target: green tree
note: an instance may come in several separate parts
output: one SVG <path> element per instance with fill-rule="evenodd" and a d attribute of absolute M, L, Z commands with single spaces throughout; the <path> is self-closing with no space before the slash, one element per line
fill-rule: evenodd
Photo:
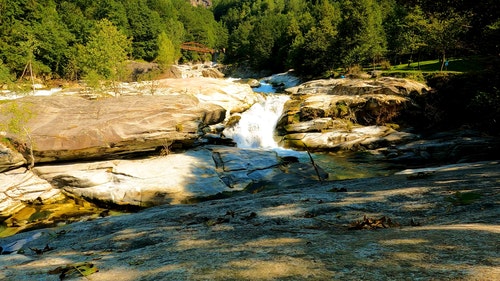
<path fill-rule="evenodd" d="M 410 54 L 410 58 L 408 61 L 408 66 L 413 59 L 413 54 L 418 53 L 426 46 L 426 31 L 427 25 L 426 18 L 419 6 L 415 6 L 406 16 L 404 20 L 403 30 L 401 30 L 399 38 L 398 38 L 401 43 L 401 52 L 404 54 Z"/>
<path fill-rule="evenodd" d="M 338 26 L 340 19 L 339 9 L 337 8 L 328 1 L 323 0 L 311 9 L 311 15 L 307 12 L 300 16 L 299 19 L 302 23 L 301 32 L 295 31 L 295 33 L 299 35 L 295 37 L 291 47 L 291 51 L 290 55 L 295 63 L 295 67 L 298 71 L 316 76 L 321 74 L 333 68 L 336 60 L 338 60 L 338 52 L 336 46 L 338 30 Z M 301 33 L 305 34 L 303 37 Z"/>
<path fill-rule="evenodd" d="M 339 27 L 341 40 L 340 47 L 343 65 L 348 69 L 355 64 L 361 64 L 382 55 L 385 51 L 386 44 L 384 31 L 382 23 L 382 12 L 378 3 L 374 0 L 351 0 L 341 2 L 342 15 L 343 19 Z"/>
<path fill-rule="evenodd" d="M 237 29 L 232 32 L 229 37 L 228 47 L 227 52 L 227 58 L 230 62 L 243 61 L 251 59 L 250 58 L 251 45 L 250 40 L 250 36 L 253 27 L 250 21 L 244 21 L 239 25 Z"/>
<path fill-rule="evenodd" d="M 129 51 L 131 47 L 131 41 L 121 32 L 106 18 L 97 22 L 95 27 L 86 45 L 80 45 L 78 51 L 77 58 L 77 62 L 81 71 L 84 76 L 88 76 L 95 77 L 95 75 L 105 80 L 111 80 L 114 87 L 116 81 L 123 78 L 123 72 L 125 63 L 128 58 Z M 116 87 L 114 88 L 117 93 Z"/>
<path fill-rule="evenodd" d="M 53 75 L 62 76 L 64 72 L 65 67 L 69 54 L 68 45 L 72 45 L 72 43 L 75 39 L 73 34 L 69 32 L 66 26 L 62 21 L 56 9 L 56 4 L 51 0 L 46 0 L 38 3 L 34 8 L 33 14 L 34 20 L 31 22 L 33 33 L 38 43 L 35 56 L 35 60 L 41 63 L 46 69 L 45 71 L 48 76 Z"/>
<path fill-rule="evenodd" d="M 0 89 L 1 89 L 3 85 L 7 84 L 7 85 L 13 82 L 13 76 L 10 72 L 9 68 L 5 65 L 3 63 L 1 59 L 0 62 Z"/>
<path fill-rule="evenodd" d="M 7 132 L 7 137 L 13 139 L 12 143 L 17 150 L 29 158 L 29 169 L 33 168 L 35 164 L 34 149 L 34 144 L 31 131 L 27 125 L 28 121 L 34 117 L 34 113 L 31 111 L 35 104 L 27 103 L 22 103 L 16 100 L 10 101 L 1 109 L 0 113 L 7 118 L 6 122 L 0 124 L 0 131 L 4 131 Z"/>
<path fill-rule="evenodd" d="M 433 50 L 440 54 L 441 67 L 441 71 L 443 70 L 447 57 L 448 51 L 459 48 L 462 41 L 461 37 L 466 31 L 465 26 L 468 26 L 468 15 L 461 15 L 454 13 L 432 13 L 429 17 L 427 28 L 427 45 Z"/>
<path fill-rule="evenodd" d="M 130 27 L 130 36 L 132 36 L 132 54 L 134 58 L 143 59 L 150 61 L 156 57 L 157 45 L 157 39 L 162 27 L 161 20 L 158 12 L 151 10 L 147 5 L 146 1 L 126 0 L 124 4 Z"/>
<path fill-rule="evenodd" d="M 161 32 L 159 36 L 158 37 L 158 55 L 156 59 L 160 67 L 160 69 L 164 71 L 173 64 L 175 63 L 178 58 L 177 56 L 176 56 L 178 52 L 175 47 L 171 40 L 168 37 L 165 32 Z"/>

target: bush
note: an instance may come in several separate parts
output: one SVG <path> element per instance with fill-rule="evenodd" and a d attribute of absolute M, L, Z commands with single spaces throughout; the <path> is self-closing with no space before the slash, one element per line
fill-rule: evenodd
<path fill-rule="evenodd" d="M 390 70 L 391 66 L 390 61 L 386 60 L 382 60 L 380 63 L 380 68 L 383 70 Z"/>

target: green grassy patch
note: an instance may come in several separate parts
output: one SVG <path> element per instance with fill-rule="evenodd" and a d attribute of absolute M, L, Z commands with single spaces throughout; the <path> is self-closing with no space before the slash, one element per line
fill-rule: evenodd
<path fill-rule="evenodd" d="M 472 57 L 466 58 L 450 58 L 448 61 L 448 66 L 443 69 L 443 72 L 458 73 L 468 72 L 475 71 L 479 71 L 484 69 L 487 63 L 486 58 Z M 392 66 L 390 70 L 384 71 L 389 73 L 392 72 L 408 71 L 431 72 L 441 72 L 441 62 L 438 60 L 426 60 L 428 61 L 414 62 L 407 64 L 403 64 Z"/>

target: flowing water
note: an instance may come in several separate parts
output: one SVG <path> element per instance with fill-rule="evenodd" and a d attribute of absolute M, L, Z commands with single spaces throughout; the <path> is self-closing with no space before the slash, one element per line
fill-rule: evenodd
<path fill-rule="evenodd" d="M 289 87 L 295 86 L 300 81 L 292 76 L 284 74 L 279 74 L 261 80 L 261 86 L 253 90 L 262 93 L 265 98 L 262 102 L 255 104 L 248 110 L 241 114 L 241 118 L 239 122 L 236 126 L 229 128 L 224 131 L 225 136 L 233 139 L 239 148 L 246 148 L 272 150 L 276 151 L 280 156 L 294 156 L 298 158 L 301 163 L 310 162 L 309 154 L 303 151 L 296 151 L 289 149 L 280 148 L 278 143 L 280 138 L 276 136 L 275 127 L 282 113 L 284 104 L 290 99 L 288 95 L 275 93 L 275 88 L 271 85 L 280 84 Z M 376 161 L 372 155 L 349 152 L 341 153 L 325 153 L 312 153 L 312 156 L 315 163 L 329 174 L 329 180 L 339 180 L 357 178 L 364 178 L 378 176 L 385 176 L 393 174 L 396 171 L 392 169 L 387 164 Z M 274 81 L 277 76 L 278 82 Z M 268 82 L 273 80 L 273 84 Z"/>
<path fill-rule="evenodd" d="M 280 148 L 278 144 L 279 139 L 275 134 L 275 128 L 283 109 L 285 103 L 290 97 L 283 94 L 276 94 L 272 84 L 263 81 L 261 87 L 254 90 L 262 93 L 265 97 L 261 103 L 257 103 L 241 115 L 241 119 L 237 125 L 224 131 L 225 136 L 232 138 L 236 142 L 238 147 L 245 148 L 274 150 L 281 156 L 296 156 L 302 164 L 310 162 L 309 156 L 306 152 Z M 84 200 L 66 198 L 59 201 L 45 205 L 28 204 L 19 212 L 10 218 L 0 223 L 0 238 L 12 235 L 19 232 L 35 228 L 43 228 L 52 226 L 61 225 L 75 221 L 94 219 L 101 216 L 118 215 L 122 213 L 101 208 Z M 385 165 L 371 160 L 369 156 L 360 157 L 351 153 L 336 154 L 328 153 L 314 153 L 312 156 L 316 164 L 328 172 L 330 180 L 337 180 L 389 175 L 394 172 Z M 296 78 L 287 78 L 286 75 L 281 74 L 271 78 L 279 78 L 281 87 L 290 87 L 299 82 Z"/>
<path fill-rule="evenodd" d="M 286 95 L 272 94 L 274 95 L 268 95 L 263 102 L 254 104 L 251 108 L 242 114 L 239 123 L 233 127 L 229 128 L 224 131 L 224 136 L 231 138 L 236 142 L 238 147 L 243 148 L 257 148 L 268 149 L 277 148 L 278 145 L 275 139 L 275 131 L 276 125 L 281 114 L 285 103 L 290 98 Z"/>

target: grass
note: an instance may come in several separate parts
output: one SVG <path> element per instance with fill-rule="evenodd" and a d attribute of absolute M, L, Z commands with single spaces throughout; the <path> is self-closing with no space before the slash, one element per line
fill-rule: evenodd
<path fill-rule="evenodd" d="M 482 71 L 492 65 L 492 57 L 486 57 L 470 56 L 472 57 L 454 58 L 448 58 L 448 67 L 445 67 L 441 72 L 441 63 L 438 59 L 432 60 L 428 60 L 417 62 L 407 63 L 396 65 L 390 65 L 389 69 L 383 67 L 383 64 L 374 66 L 369 64 L 363 65 L 363 67 L 359 69 L 363 72 L 369 72 L 373 70 L 377 70 L 380 71 L 382 76 L 388 76 L 393 77 L 406 78 L 424 82 L 426 75 L 440 73 L 456 74 Z M 327 77 L 333 77 L 340 78 L 342 73 L 346 73 L 346 69 L 342 68 L 338 68 L 324 75 Z"/>
<path fill-rule="evenodd" d="M 448 67 L 442 70 L 443 72 L 454 73 L 460 73 L 474 71 L 479 71 L 483 69 L 486 62 L 486 58 L 472 57 L 466 58 L 450 58 Z M 440 72 L 441 64 L 440 60 L 426 60 L 428 61 L 414 62 L 409 64 L 403 64 L 392 66 L 390 70 L 383 71 L 388 73 L 395 72 L 407 71 L 411 72 L 413 71 L 422 72 Z"/>

